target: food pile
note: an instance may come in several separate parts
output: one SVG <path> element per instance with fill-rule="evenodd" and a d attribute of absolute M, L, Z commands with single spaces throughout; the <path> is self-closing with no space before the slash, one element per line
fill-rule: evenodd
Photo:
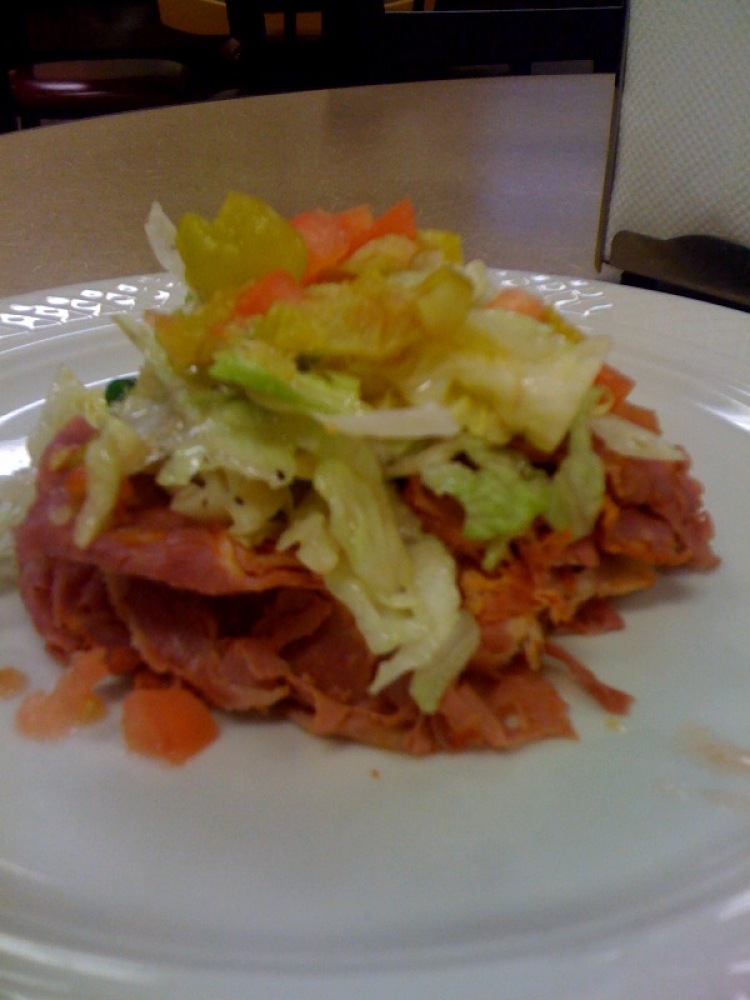
<path fill-rule="evenodd" d="M 284 716 L 310 732 L 417 755 L 474 748 L 512 749 L 542 738 L 574 736 L 567 706 L 550 677 L 549 663 L 563 667 L 609 713 L 627 713 L 631 697 L 606 685 L 564 649 L 564 633 L 595 633 L 623 627 L 614 599 L 651 586 L 662 570 L 715 567 L 711 523 L 685 451 L 662 439 L 654 412 L 631 402 L 632 381 L 607 363 L 608 338 L 583 335 L 543 302 L 521 290 L 495 287 L 481 263 L 465 263 L 457 234 L 418 228 L 408 199 L 377 217 L 367 205 L 336 213 L 316 209 L 287 220 L 258 198 L 232 193 L 213 221 L 188 213 L 175 229 L 157 208 L 147 226 L 160 260 L 183 278 L 190 292 L 183 307 L 120 323 L 144 356 L 138 374 L 101 390 L 83 387 L 69 370 L 60 371 L 30 445 L 36 485 L 13 530 L 20 591 L 33 623 L 64 668 L 54 692 L 29 694 L 19 708 L 18 725 L 31 736 L 56 736 L 105 710 L 101 691 L 124 682 L 123 727 L 129 747 L 180 763 L 209 743 L 217 734 L 216 712 Z"/>

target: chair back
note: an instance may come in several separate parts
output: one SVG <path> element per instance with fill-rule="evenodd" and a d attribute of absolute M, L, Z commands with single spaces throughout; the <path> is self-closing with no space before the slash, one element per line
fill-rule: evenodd
<path fill-rule="evenodd" d="M 340 86 L 373 81 L 377 64 L 383 12 L 383 0 L 225 0 L 230 33 L 239 44 L 239 85 L 244 92 L 256 93 Z M 281 21 L 281 31 L 271 30 L 277 21 Z"/>
<path fill-rule="evenodd" d="M 597 266 L 608 264 L 624 272 L 626 281 L 717 299 L 735 305 L 750 304 L 750 4 L 741 0 L 680 0 L 630 0 L 624 61 L 618 84 L 597 250 Z"/>

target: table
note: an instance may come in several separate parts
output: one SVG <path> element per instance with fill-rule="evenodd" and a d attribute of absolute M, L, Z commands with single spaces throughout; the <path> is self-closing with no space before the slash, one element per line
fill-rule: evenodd
<path fill-rule="evenodd" d="M 215 101 L 62 124 L 0 136 L 0 296 L 159 270 L 145 241 L 142 224 L 154 199 L 176 220 L 187 210 L 213 214 L 230 188 L 256 193 L 289 215 L 316 204 L 334 209 L 367 200 L 380 211 L 406 194 L 413 198 L 421 224 L 461 230 L 467 256 L 481 256 L 493 265 L 596 278 L 594 251 L 607 148 L 613 77 L 593 74 L 472 79 L 389 85 Z"/>

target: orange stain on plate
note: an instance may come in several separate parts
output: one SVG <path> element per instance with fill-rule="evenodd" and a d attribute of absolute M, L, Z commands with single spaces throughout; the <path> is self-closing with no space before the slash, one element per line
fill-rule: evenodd
<path fill-rule="evenodd" d="M 25 692 L 28 687 L 28 678 L 22 671 L 15 667 L 6 665 L 0 666 L 0 699 L 5 700 L 9 700 Z"/>

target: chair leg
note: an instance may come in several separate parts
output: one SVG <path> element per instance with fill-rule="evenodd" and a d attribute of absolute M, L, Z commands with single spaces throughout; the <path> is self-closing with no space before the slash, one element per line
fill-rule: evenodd
<path fill-rule="evenodd" d="M 19 115 L 19 120 L 21 129 L 25 129 L 37 127 L 41 124 L 41 119 L 36 115 L 22 110 Z"/>
<path fill-rule="evenodd" d="M 6 72 L 0 72 L 0 132 L 3 133 L 14 131 L 18 129 L 18 123 L 16 117 L 12 89 Z"/>
<path fill-rule="evenodd" d="M 329 50 L 329 57 L 335 74 L 343 82 L 368 82 L 376 80 L 382 65 L 384 38 L 384 24 L 385 12 L 382 0 L 361 0 L 357 3 L 347 3 L 340 0 L 325 0 L 322 4 L 323 34 Z"/>

